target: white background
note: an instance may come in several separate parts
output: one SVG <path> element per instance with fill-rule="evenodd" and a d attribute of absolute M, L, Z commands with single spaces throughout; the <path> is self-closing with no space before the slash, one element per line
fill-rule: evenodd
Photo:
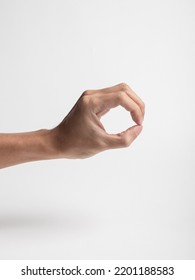
<path fill-rule="evenodd" d="M 36 130 L 42 128 L 52 128 L 66 115 L 84 90 L 107 87 L 122 82 L 128 83 L 146 103 L 146 114 L 143 133 L 130 148 L 108 151 L 86 160 L 65 160 L 30 163 L 0 170 L 0 259 L 7 259 L 193 259 L 195 255 L 195 208 L 194 204 L 195 190 L 195 128 L 194 123 L 195 87 L 194 83 L 195 63 L 195 5 L 193 0 L 147 0 L 112 0 L 26 1 L 0 0 L 0 132 L 15 132 Z M 105 117 L 105 126 L 111 129 L 122 129 L 129 124 L 129 114 L 119 111 Z"/>

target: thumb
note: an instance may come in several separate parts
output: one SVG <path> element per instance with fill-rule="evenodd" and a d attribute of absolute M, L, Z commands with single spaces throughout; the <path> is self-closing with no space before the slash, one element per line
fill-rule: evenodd
<path fill-rule="evenodd" d="M 135 125 L 120 133 L 116 134 L 109 134 L 109 138 L 108 145 L 109 143 L 109 148 L 119 148 L 126 147 L 130 146 L 130 145 L 137 137 L 141 132 L 143 127 L 140 125 Z"/>

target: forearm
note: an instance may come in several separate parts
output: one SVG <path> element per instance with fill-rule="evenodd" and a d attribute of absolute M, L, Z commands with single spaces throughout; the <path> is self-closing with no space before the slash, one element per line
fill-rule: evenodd
<path fill-rule="evenodd" d="M 50 130 L 43 129 L 41 130 L 24 133 L 10 133 L 0 134 L 0 168 L 2 168 L 22 163 L 33 161 L 41 160 L 52 159 L 57 157 L 57 155 L 53 139 L 52 131 Z"/>

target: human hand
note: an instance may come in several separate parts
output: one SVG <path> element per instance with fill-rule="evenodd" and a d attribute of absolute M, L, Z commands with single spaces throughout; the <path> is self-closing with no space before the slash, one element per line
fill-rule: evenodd
<path fill-rule="evenodd" d="M 115 86 L 98 90 L 88 90 L 83 93 L 69 113 L 58 126 L 51 130 L 53 136 L 55 148 L 57 152 L 57 157 L 64 158 L 85 158 L 90 157 L 98 153 L 109 149 L 127 147 L 133 142 L 140 133 L 142 129 L 142 124 L 144 116 L 145 108 L 143 101 L 136 95 L 128 85 L 122 83 Z M 130 112 L 132 119 L 135 121 L 136 125 L 129 128 L 125 131 L 115 134 L 108 134 L 99 119 L 112 108 L 119 106 L 120 105 Z"/>

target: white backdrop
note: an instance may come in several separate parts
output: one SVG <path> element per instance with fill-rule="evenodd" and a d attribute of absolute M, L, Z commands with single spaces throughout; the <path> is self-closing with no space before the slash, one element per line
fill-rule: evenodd
<path fill-rule="evenodd" d="M 193 259 L 195 255 L 195 208 L 194 204 L 195 190 L 195 128 L 194 123 L 195 87 L 194 83 L 195 63 L 195 2 L 191 0 L 103 0 L 94 1 L 88 0 L 52 0 L 21 1 L 1 0 L 0 5 L 0 132 L 30 131 L 55 126 L 68 112 L 84 90 L 107 87 L 122 82 L 128 83 L 146 103 L 146 114 L 143 132 L 130 148 L 108 151 L 86 160 L 59 160 L 31 163 L 11 167 L 0 171 L 0 259 L 7 259 Z M 104 119 L 105 126 L 111 129 L 121 129 L 129 124 L 129 114 L 115 110 Z"/>

